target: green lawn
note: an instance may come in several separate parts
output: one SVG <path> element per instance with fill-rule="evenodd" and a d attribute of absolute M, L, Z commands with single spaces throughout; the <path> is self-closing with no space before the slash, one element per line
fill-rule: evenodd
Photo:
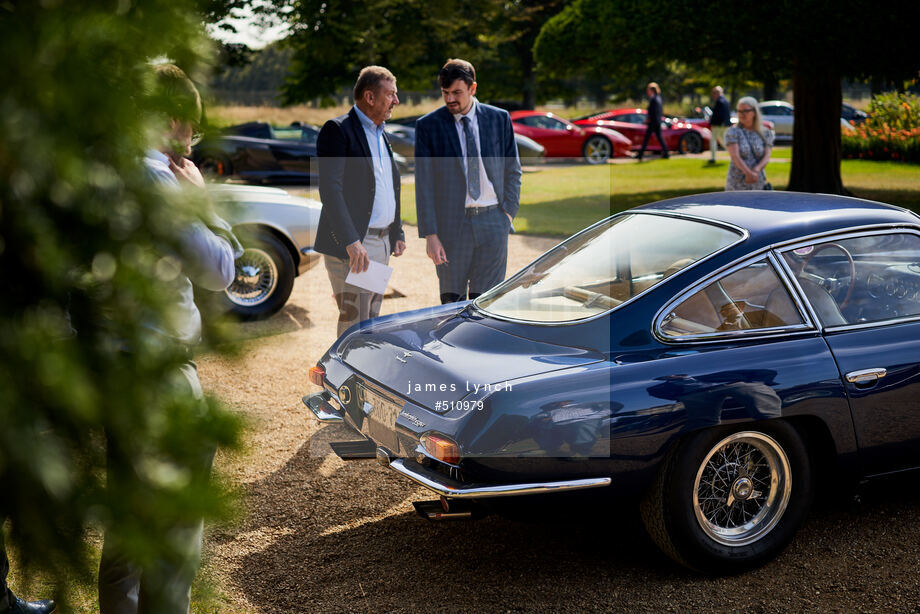
<path fill-rule="evenodd" d="M 515 221 L 516 231 L 528 234 L 567 236 L 612 213 L 646 203 L 682 195 L 722 190 L 728 166 L 727 159 L 712 166 L 699 158 L 689 159 L 675 156 L 666 161 L 654 158 L 641 164 L 635 162 L 597 166 L 549 163 L 523 175 L 521 209 Z M 843 183 L 855 196 L 889 203 L 920 211 L 920 165 L 856 160 L 844 160 L 842 165 Z M 790 167 L 791 148 L 785 147 L 774 151 L 774 160 L 767 168 L 767 175 L 776 190 L 786 188 Z M 405 183 L 402 195 L 402 216 L 404 221 L 415 225 L 414 184 Z"/>

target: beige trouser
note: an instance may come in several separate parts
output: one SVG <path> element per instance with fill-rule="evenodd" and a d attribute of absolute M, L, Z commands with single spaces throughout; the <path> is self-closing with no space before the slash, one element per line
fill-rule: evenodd
<path fill-rule="evenodd" d="M 711 160 L 715 162 L 719 143 L 723 143 L 724 147 L 724 135 L 728 127 L 723 125 L 718 126 L 711 126 L 711 138 L 710 142 Z"/>
<path fill-rule="evenodd" d="M 350 262 L 348 258 L 343 259 L 328 255 L 324 255 L 324 261 L 339 311 L 339 317 L 337 325 L 337 335 L 341 336 L 343 332 L 356 323 L 375 317 L 379 314 L 383 296 L 344 282 L 349 272 Z M 366 235 L 362 243 L 368 253 L 369 259 L 384 264 L 388 264 L 390 252 L 390 244 L 388 235 L 380 237 L 372 235 Z"/>

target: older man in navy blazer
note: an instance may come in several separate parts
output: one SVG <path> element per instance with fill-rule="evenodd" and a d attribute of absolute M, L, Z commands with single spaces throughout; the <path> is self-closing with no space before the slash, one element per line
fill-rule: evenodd
<path fill-rule="evenodd" d="M 428 255 L 436 266 L 442 303 L 475 298 L 504 279 L 506 270 L 508 234 L 512 229 L 512 220 L 519 208 L 521 169 L 510 117 L 506 111 L 478 102 L 475 97 L 477 85 L 473 66 L 467 61 L 452 58 L 441 69 L 438 79 L 445 105 L 419 119 L 416 124 L 415 167 L 416 204 L 420 237 L 426 238 Z"/>
<path fill-rule="evenodd" d="M 387 265 L 390 255 L 400 256 L 406 248 L 400 217 L 400 177 L 384 127 L 394 107 L 399 104 L 395 76 L 384 67 L 370 66 L 361 70 L 354 89 L 355 105 L 347 114 L 328 121 L 320 131 L 317 142 L 320 197 L 323 205 L 314 245 L 315 250 L 325 255 L 324 260 L 339 312 L 337 332 L 340 336 L 350 326 L 379 314 L 383 296 L 345 282 L 349 272 L 360 273 L 368 269 L 370 259 Z"/>

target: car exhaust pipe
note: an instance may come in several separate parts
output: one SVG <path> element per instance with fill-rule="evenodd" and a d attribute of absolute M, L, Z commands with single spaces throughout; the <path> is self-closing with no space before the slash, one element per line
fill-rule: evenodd
<path fill-rule="evenodd" d="M 413 502 L 413 506 L 419 515 L 429 521 L 470 520 L 478 518 L 483 516 L 482 508 L 468 502 L 453 500 L 442 497 L 438 500 L 430 500 Z"/>

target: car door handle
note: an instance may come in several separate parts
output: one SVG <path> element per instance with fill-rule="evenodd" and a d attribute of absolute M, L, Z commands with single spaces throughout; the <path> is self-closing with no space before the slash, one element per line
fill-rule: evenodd
<path fill-rule="evenodd" d="M 874 382 L 888 374 L 885 368 L 872 368 L 870 369 L 866 369 L 853 371 L 846 374 L 846 378 L 848 382 L 856 384 L 866 384 Z"/>

